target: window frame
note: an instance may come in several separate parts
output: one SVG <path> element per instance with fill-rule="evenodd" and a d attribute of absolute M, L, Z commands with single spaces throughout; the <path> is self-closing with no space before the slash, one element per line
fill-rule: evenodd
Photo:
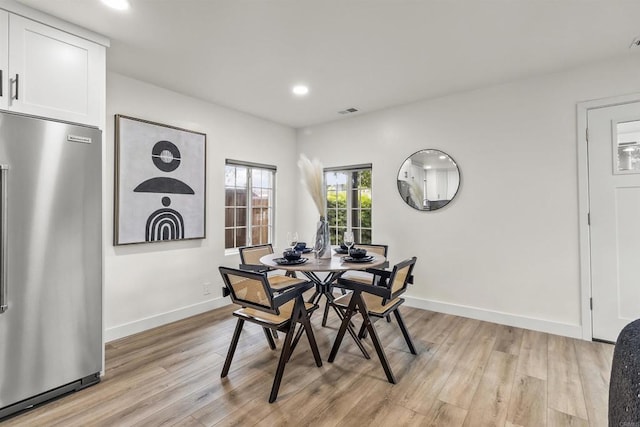
<path fill-rule="evenodd" d="M 226 199 L 226 191 L 227 187 L 225 178 L 225 191 L 224 214 L 225 222 L 223 227 L 224 231 L 224 243 L 225 254 L 237 254 L 240 247 L 253 245 L 258 243 L 253 243 L 253 215 L 254 201 L 252 196 L 254 187 L 253 182 L 253 170 L 258 169 L 271 173 L 270 182 L 271 199 L 268 201 L 267 206 L 269 213 L 267 221 L 267 240 L 258 244 L 273 243 L 273 237 L 275 233 L 276 188 L 276 179 L 277 167 L 273 165 L 264 164 L 238 160 L 225 159 L 225 175 L 228 166 L 238 167 L 246 169 L 246 200 L 246 206 L 245 225 L 242 227 L 238 227 L 235 219 L 232 227 L 228 227 L 226 222 L 227 214 L 226 210 L 230 207 L 238 208 L 238 205 L 228 206 Z M 239 228 L 246 228 L 245 243 L 241 245 L 234 239 L 235 246 L 230 248 L 226 247 L 226 231 L 230 229 L 235 230 Z M 233 188 L 241 188 L 236 186 Z"/>
<path fill-rule="evenodd" d="M 372 199 L 373 187 L 373 171 L 372 164 L 359 164 L 353 165 L 324 168 L 325 191 L 327 218 L 329 220 L 329 210 L 338 208 L 330 208 L 328 199 L 329 189 L 327 174 L 332 173 L 343 173 L 348 175 L 346 190 L 346 221 L 345 230 L 352 230 L 356 236 L 357 243 L 371 243 L 373 240 L 373 226 L 372 221 L 373 201 L 369 209 L 370 217 L 370 227 L 362 227 L 362 206 L 354 200 L 354 191 L 360 191 L 353 186 L 353 174 L 358 172 L 369 171 L 371 178 L 371 183 L 368 188 Z M 342 239 L 339 232 L 340 228 L 335 224 L 329 223 L 332 244 L 338 244 Z M 353 215 L 355 211 L 359 213 L 360 224 L 354 230 L 353 221 Z M 362 242 L 362 230 L 368 230 L 370 237 L 369 242 Z M 360 231 L 355 234 L 356 229 Z"/>

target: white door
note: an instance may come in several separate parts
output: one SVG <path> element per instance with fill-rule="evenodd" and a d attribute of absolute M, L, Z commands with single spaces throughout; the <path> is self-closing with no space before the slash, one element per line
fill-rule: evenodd
<path fill-rule="evenodd" d="M 593 301 L 592 318 L 593 338 L 611 341 L 615 341 L 621 329 L 630 322 L 640 317 L 640 102 L 588 110 L 588 136 L 591 262 L 592 295 Z"/>

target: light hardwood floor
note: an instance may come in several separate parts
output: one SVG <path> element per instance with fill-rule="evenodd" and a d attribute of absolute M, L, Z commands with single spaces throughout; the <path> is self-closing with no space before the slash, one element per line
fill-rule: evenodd
<path fill-rule="evenodd" d="M 228 378 L 220 379 L 220 373 L 236 320 L 231 314 L 232 306 L 217 310 L 110 343 L 106 350 L 106 373 L 101 383 L 6 421 L 3 426 L 232 426 L 318 425 L 326 426 L 606 426 L 609 377 L 613 345 L 578 340 L 406 307 L 402 311 L 418 352 L 417 357 L 410 354 L 395 324 L 379 320 L 376 325 L 398 382 L 395 386 L 388 383 L 369 340 L 364 344 L 371 350 L 372 360 L 365 360 L 347 336 L 334 363 L 326 362 L 338 325 L 336 315 L 332 314 L 327 328 L 320 327 L 321 313 L 314 313 L 313 323 L 323 362 L 322 368 L 316 367 L 304 336 L 286 368 L 278 399 L 273 405 L 267 401 L 279 354 L 269 350 L 261 328 L 246 323 Z"/>

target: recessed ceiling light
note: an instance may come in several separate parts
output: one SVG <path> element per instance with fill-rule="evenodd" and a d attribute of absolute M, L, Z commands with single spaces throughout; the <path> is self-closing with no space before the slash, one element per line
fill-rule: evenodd
<path fill-rule="evenodd" d="M 301 96 L 308 94 L 309 90 L 309 89 L 307 86 L 303 85 L 297 85 L 292 88 L 292 92 L 296 95 Z"/>
<path fill-rule="evenodd" d="M 446 158 L 446 156 L 444 155 L 440 155 L 439 158 L 441 160 L 445 160 Z"/>
<path fill-rule="evenodd" d="M 119 10 L 125 10 L 129 9 L 130 5 L 128 0 L 101 0 L 104 4 L 114 9 Z"/>

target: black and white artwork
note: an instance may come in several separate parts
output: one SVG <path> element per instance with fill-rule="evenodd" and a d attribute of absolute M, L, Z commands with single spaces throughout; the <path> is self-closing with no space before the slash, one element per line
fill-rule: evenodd
<path fill-rule="evenodd" d="M 206 134 L 116 114 L 115 118 L 116 138 L 116 183 L 114 245 L 121 245 L 138 243 L 205 238 Z"/>

